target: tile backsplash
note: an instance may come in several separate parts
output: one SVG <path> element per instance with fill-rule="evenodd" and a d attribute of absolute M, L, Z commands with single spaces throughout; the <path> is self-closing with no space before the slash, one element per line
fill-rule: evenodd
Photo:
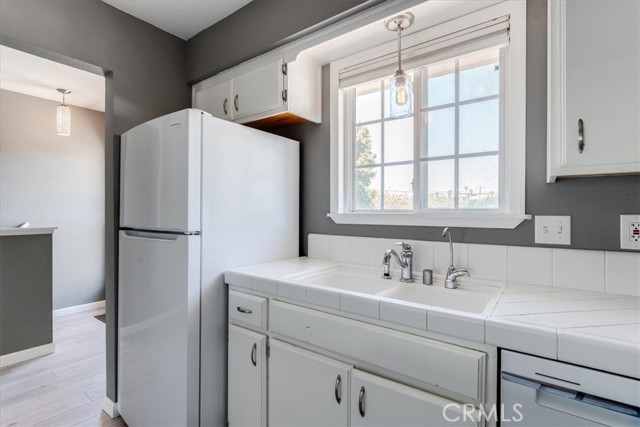
<path fill-rule="evenodd" d="M 467 267 L 474 278 L 504 282 L 612 293 L 640 297 L 640 253 L 510 246 L 458 243 L 454 243 L 454 263 L 456 267 Z M 381 266 L 383 256 L 386 249 L 400 249 L 395 243 L 400 240 L 378 238 L 309 234 L 308 239 L 308 257 L 369 266 Z M 433 269 L 435 274 L 444 275 L 449 264 L 449 244 L 444 242 L 404 240 L 411 245 L 414 253 L 414 271 L 418 272 L 426 268 Z M 400 267 L 394 262 L 392 266 L 392 274 L 397 275 Z"/>

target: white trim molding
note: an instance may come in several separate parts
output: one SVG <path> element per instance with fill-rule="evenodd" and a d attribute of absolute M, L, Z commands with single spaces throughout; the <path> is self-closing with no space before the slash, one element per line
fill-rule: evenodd
<path fill-rule="evenodd" d="M 108 415 L 112 418 L 116 418 L 120 416 L 117 405 L 117 402 L 114 402 L 106 396 L 105 396 L 103 400 L 103 406 L 102 410 Z"/>
<path fill-rule="evenodd" d="M 0 367 L 5 367 L 54 353 L 55 351 L 55 343 L 49 343 L 43 345 L 0 356 Z"/>
<path fill-rule="evenodd" d="M 532 215 L 498 215 L 484 214 L 466 215 L 462 214 L 438 215 L 409 212 L 396 213 L 380 212 L 381 213 L 373 212 L 360 213 L 351 213 L 327 214 L 336 224 L 388 225 L 411 226 L 439 226 L 477 228 L 512 229 L 516 228 L 523 221 L 532 219 Z"/>
<path fill-rule="evenodd" d="M 63 308 L 61 309 L 53 310 L 53 317 L 58 317 L 88 311 L 105 307 L 105 300 L 101 300 L 103 301 L 98 301 L 90 303 Z"/>

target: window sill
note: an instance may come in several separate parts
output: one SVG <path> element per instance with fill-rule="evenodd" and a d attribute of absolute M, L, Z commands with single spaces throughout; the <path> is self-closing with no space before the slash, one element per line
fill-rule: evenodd
<path fill-rule="evenodd" d="M 521 222 L 532 219 L 532 215 L 506 215 L 476 214 L 472 215 L 454 214 L 440 215 L 412 213 L 407 212 L 399 213 L 332 213 L 326 214 L 337 224 L 383 225 L 392 226 L 442 226 L 473 228 L 510 229 L 515 229 Z"/>

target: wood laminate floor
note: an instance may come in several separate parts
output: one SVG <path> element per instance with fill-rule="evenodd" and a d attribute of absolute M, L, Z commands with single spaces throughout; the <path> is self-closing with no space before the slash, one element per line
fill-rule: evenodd
<path fill-rule="evenodd" d="M 88 427 L 127 427 L 121 417 L 111 419 L 102 409 L 105 392 L 106 371 L 105 360 L 105 324 L 92 317 L 105 311 L 101 309 L 54 318 L 54 342 L 57 350 L 53 354 L 0 369 L 0 427 L 34 426 L 63 427 L 79 426 Z"/>

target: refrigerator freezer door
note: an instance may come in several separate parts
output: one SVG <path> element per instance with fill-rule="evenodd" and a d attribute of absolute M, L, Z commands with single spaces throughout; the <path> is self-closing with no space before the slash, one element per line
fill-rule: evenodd
<path fill-rule="evenodd" d="M 121 194 L 120 227 L 154 230 L 187 231 L 200 231 L 201 134 L 202 112 L 190 109 L 164 116 L 135 127 L 122 136 L 121 153 Z"/>
<path fill-rule="evenodd" d="M 119 410 L 128 425 L 137 427 L 150 426 L 198 426 L 199 413 L 200 253 L 200 236 L 187 236 L 135 231 L 121 231 L 119 238 L 119 324 L 118 395 Z"/>

